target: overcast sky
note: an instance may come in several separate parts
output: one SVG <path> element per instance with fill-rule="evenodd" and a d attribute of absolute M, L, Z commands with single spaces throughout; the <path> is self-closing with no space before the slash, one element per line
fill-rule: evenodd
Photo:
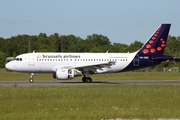
<path fill-rule="evenodd" d="M 79 37 L 85 39 L 87 35 L 97 34 L 101 34 L 108 37 L 112 43 L 121 43 L 128 44 L 132 43 L 136 40 L 143 42 L 145 42 L 161 23 L 171 23 L 170 35 L 175 36 L 180 36 L 180 0 L 1 0 L 0 9 L 0 37 L 6 38 L 10 38 L 12 36 L 16 36 L 20 34 L 37 35 L 42 32 L 47 34 L 48 36 L 55 33 L 59 33 L 59 35 L 67 35 L 72 34 Z"/>

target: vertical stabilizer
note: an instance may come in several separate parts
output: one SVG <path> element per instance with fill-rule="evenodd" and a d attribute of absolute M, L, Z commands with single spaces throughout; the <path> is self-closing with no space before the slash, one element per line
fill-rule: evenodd
<path fill-rule="evenodd" d="M 158 28 L 148 40 L 142 47 L 138 52 L 138 55 L 144 55 L 142 56 L 146 55 L 155 56 L 159 56 L 163 55 L 165 47 L 166 47 L 166 44 L 169 32 L 171 24 L 161 24 Z"/>

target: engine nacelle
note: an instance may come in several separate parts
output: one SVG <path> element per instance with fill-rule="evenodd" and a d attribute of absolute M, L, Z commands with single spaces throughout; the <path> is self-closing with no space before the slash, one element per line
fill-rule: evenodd
<path fill-rule="evenodd" d="M 73 78 L 74 78 L 74 73 L 75 75 L 74 71 L 76 70 L 72 69 L 57 69 L 57 71 L 53 73 L 53 78 L 55 78 L 61 80 L 67 80 Z"/>

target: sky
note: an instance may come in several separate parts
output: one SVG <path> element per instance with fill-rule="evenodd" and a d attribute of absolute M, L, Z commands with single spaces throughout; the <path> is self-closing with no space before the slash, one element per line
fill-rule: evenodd
<path fill-rule="evenodd" d="M 131 44 L 136 40 L 140 41 L 144 43 L 162 23 L 171 23 L 171 29 L 169 34 L 173 36 L 180 36 L 180 0 L 0 0 L 0 37 L 7 38 L 14 36 L 25 34 L 32 35 L 37 35 L 40 33 L 44 33 L 48 36 L 55 33 L 59 33 L 59 35 L 67 35 L 72 34 L 85 40 L 88 35 L 96 34 L 100 34 L 104 36 L 108 37 L 111 43 L 116 43 Z"/>

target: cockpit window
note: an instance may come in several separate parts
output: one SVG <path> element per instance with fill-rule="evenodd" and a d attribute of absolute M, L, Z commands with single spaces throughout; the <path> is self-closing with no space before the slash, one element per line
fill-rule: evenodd
<path fill-rule="evenodd" d="M 22 61 L 22 58 L 16 58 L 13 60 L 18 61 Z"/>

